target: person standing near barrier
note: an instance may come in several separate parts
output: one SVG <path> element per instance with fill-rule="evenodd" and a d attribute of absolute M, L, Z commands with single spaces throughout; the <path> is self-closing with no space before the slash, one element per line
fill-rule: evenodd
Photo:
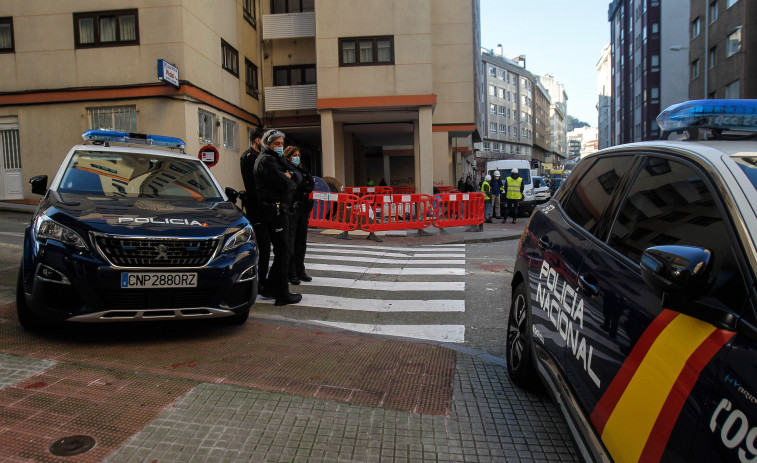
<path fill-rule="evenodd" d="M 501 209 L 501 195 L 504 189 L 504 186 L 500 178 L 500 173 L 497 169 L 493 174 L 493 179 L 491 182 L 492 208 L 492 218 L 497 219 L 502 218 L 500 217 Z"/>
<path fill-rule="evenodd" d="M 245 193 L 242 197 L 242 204 L 248 219 L 252 224 L 255 235 L 259 253 L 258 264 L 258 276 L 259 292 L 265 294 L 266 277 L 270 258 L 270 238 L 267 231 L 267 228 L 262 225 L 258 208 L 258 201 L 255 182 L 254 171 L 255 162 L 261 151 L 261 139 L 266 131 L 261 127 L 257 127 L 250 135 L 250 148 L 243 153 L 240 159 L 240 165 L 241 173 L 245 189 Z"/>
<path fill-rule="evenodd" d="M 470 176 L 467 176 L 466 180 L 463 186 L 463 189 L 459 190 L 463 193 L 468 193 L 475 192 L 475 187 Z"/>
<path fill-rule="evenodd" d="M 524 187 L 523 180 L 519 175 L 518 170 L 514 168 L 512 169 L 511 174 L 506 180 L 506 195 L 505 210 L 502 223 L 506 223 L 509 211 L 512 209 L 513 213 L 512 223 L 515 224 L 518 213 L 518 205 L 523 196 Z"/>
<path fill-rule="evenodd" d="M 297 186 L 294 195 L 292 210 L 291 232 L 292 256 L 288 270 L 289 284 L 299 285 L 301 281 L 309 282 L 313 279 L 305 272 L 305 258 L 307 243 L 308 222 L 313 203 L 310 194 L 314 189 L 315 183 L 313 178 L 310 174 L 301 164 L 301 156 L 300 149 L 295 146 L 288 146 L 285 151 L 284 155 L 287 161 L 292 165 L 294 177 L 298 177 Z"/>
<path fill-rule="evenodd" d="M 254 172 L 261 223 L 268 231 L 273 248 L 274 260 L 267 276 L 263 294 L 274 298 L 277 306 L 296 303 L 302 299 L 302 294 L 294 294 L 289 291 L 288 270 L 291 252 L 290 243 L 290 211 L 296 186 L 289 171 L 289 164 L 284 158 L 284 133 L 276 130 L 269 130 L 263 136 L 261 143 L 263 150 L 255 162 Z"/>
<path fill-rule="evenodd" d="M 485 193 L 484 194 L 485 208 L 485 223 L 492 223 L 492 211 L 491 190 L 491 186 L 489 182 L 491 181 L 491 175 L 487 174 L 485 177 L 481 187 L 481 192 Z"/>

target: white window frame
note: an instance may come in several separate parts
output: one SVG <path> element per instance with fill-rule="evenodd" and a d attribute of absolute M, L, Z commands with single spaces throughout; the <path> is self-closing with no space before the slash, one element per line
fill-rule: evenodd
<path fill-rule="evenodd" d="M 217 146 L 218 134 L 218 127 L 219 123 L 217 115 L 201 108 L 198 108 L 198 136 L 202 143 Z"/>
<path fill-rule="evenodd" d="M 90 129 L 99 129 L 138 133 L 137 120 L 137 113 L 136 105 L 123 105 L 119 106 L 113 106 L 91 107 L 86 108 Z"/>
<path fill-rule="evenodd" d="M 230 119 L 223 118 L 222 124 L 223 130 L 223 143 L 225 148 L 231 150 L 238 150 L 239 148 L 238 124 L 234 121 Z"/>

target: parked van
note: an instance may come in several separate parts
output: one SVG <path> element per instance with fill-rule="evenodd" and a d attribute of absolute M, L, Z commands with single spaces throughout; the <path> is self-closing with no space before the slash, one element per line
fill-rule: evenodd
<path fill-rule="evenodd" d="M 486 167 L 487 173 L 493 176 L 493 172 L 498 170 L 504 183 L 506 177 L 509 177 L 512 169 L 517 169 L 520 176 L 523 180 L 524 189 L 523 193 L 524 197 L 519 206 L 519 211 L 526 212 L 529 216 L 540 202 L 536 201 L 534 196 L 532 175 L 529 161 L 523 160 L 509 159 L 505 160 L 488 161 Z"/>

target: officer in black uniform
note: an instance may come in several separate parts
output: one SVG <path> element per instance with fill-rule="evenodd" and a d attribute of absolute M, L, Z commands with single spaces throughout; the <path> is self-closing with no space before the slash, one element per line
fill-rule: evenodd
<path fill-rule="evenodd" d="M 298 185 L 294 195 L 291 229 L 292 234 L 291 238 L 293 253 L 288 272 L 290 284 L 299 285 L 301 281 L 311 282 L 312 278 L 305 272 L 305 259 L 309 218 L 313 203 L 310 194 L 314 189 L 315 184 L 312 176 L 301 164 L 301 153 L 299 148 L 295 146 L 290 146 L 285 149 L 285 158 L 291 164 L 293 177 Z"/>
<path fill-rule="evenodd" d="M 265 289 L 270 296 L 274 297 L 276 306 L 297 303 L 302 299 L 301 294 L 294 294 L 289 291 L 288 270 L 291 252 L 290 245 L 290 216 L 294 193 L 296 185 L 289 170 L 289 163 L 283 158 L 284 150 L 284 133 L 276 130 L 269 130 L 263 136 L 261 143 L 263 150 L 255 162 L 254 173 L 258 203 L 258 208 L 262 224 L 269 233 L 275 257 L 267 277 Z"/>
<path fill-rule="evenodd" d="M 240 167 L 245 189 L 245 193 L 242 197 L 242 202 L 247 218 L 252 224 L 255 234 L 259 253 L 258 264 L 258 271 L 259 293 L 264 296 L 269 296 L 265 287 L 269 264 L 271 243 L 267 228 L 262 225 L 259 212 L 254 173 L 254 168 L 255 162 L 261 151 L 261 139 L 266 131 L 262 127 L 258 127 L 250 134 L 250 139 L 251 147 L 243 153 L 240 159 Z"/>

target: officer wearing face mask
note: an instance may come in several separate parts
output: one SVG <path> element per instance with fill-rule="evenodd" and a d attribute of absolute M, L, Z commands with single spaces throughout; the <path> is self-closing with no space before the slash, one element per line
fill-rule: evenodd
<path fill-rule="evenodd" d="M 310 194 L 314 189 L 315 184 L 312 176 L 301 164 L 301 150 L 295 146 L 290 146 L 285 149 L 284 157 L 292 164 L 292 173 L 296 180 L 297 188 L 295 192 L 292 211 L 291 232 L 291 238 L 293 253 L 289 269 L 289 283 L 295 285 L 299 285 L 301 281 L 310 282 L 313 278 L 306 274 L 305 263 L 309 217 L 313 203 Z"/>
<path fill-rule="evenodd" d="M 263 150 L 255 162 L 254 172 L 259 213 L 261 222 L 268 232 L 273 246 L 274 261 L 265 280 L 265 287 L 260 291 L 261 295 L 275 298 L 275 306 L 297 303 L 302 299 L 301 294 L 294 294 L 289 291 L 288 270 L 291 253 L 290 231 L 291 209 L 296 185 L 290 172 L 290 164 L 283 158 L 284 150 L 284 133 L 276 130 L 269 130 L 263 136 L 261 143 Z"/>

